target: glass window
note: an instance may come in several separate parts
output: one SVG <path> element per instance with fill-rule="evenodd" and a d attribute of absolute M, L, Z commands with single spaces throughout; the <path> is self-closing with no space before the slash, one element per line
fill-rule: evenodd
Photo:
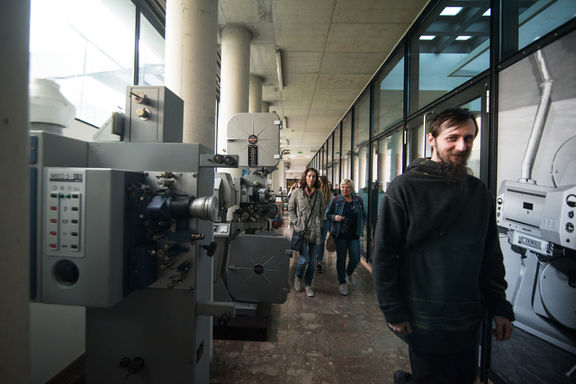
<path fill-rule="evenodd" d="M 502 23 L 503 45 L 503 57 L 507 57 L 530 44 L 556 28 L 576 17 L 576 1 L 572 0 L 528 0 L 520 2 L 508 2 L 504 1 L 502 7 L 503 19 Z M 511 19 L 517 22 L 511 23 Z"/>
<path fill-rule="evenodd" d="M 103 125 L 113 111 L 124 110 L 126 86 L 133 83 L 135 8 L 131 1 L 103 0 L 31 0 L 30 58 L 30 77 L 35 78 L 46 78 L 56 81 L 65 97 L 76 106 L 76 117 L 97 126 Z"/>
<path fill-rule="evenodd" d="M 368 88 L 360 98 L 355 106 L 354 136 L 354 151 L 356 152 L 359 148 L 367 143 L 369 139 L 369 124 L 370 102 L 369 91 Z"/>
<path fill-rule="evenodd" d="M 332 152 L 333 148 L 332 143 L 332 136 L 329 136 L 326 144 L 327 152 L 327 160 L 326 162 L 328 167 L 331 166 L 332 160 L 333 159 Z"/>
<path fill-rule="evenodd" d="M 402 173 L 402 165 L 403 143 L 402 144 L 403 133 L 401 129 L 397 129 L 392 133 L 381 139 L 374 146 L 374 150 L 373 167 L 376 174 L 373 190 L 377 190 L 382 192 L 386 191 L 387 187 L 394 178 Z"/>
<path fill-rule="evenodd" d="M 384 196 L 384 193 L 390 183 L 394 178 L 402 173 L 403 137 L 403 132 L 400 127 L 380 139 L 373 144 L 372 159 L 373 166 L 372 173 L 372 179 L 368 217 L 369 230 L 371 242 L 371 247 L 373 250 L 374 240 L 374 232 L 378 217 L 378 209 Z M 369 255 L 374 254 L 371 251 Z"/>
<path fill-rule="evenodd" d="M 376 87 L 374 94 L 375 101 L 374 104 L 374 137 L 402 119 L 403 113 L 404 65 L 404 59 L 400 55 L 399 58 L 391 62 L 387 67 L 387 69 L 376 83 L 380 85 Z"/>
<path fill-rule="evenodd" d="M 356 172 L 354 177 L 355 189 L 356 193 L 360 196 L 364 203 L 364 211 L 368 212 L 369 191 L 368 187 L 369 167 L 369 146 L 366 145 L 359 149 L 356 155 L 355 166 Z M 361 251 L 362 256 L 367 257 L 367 238 L 366 234 L 369 227 L 365 226 L 364 229 L 364 236 L 360 239 Z"/>
<path fill-rule="evenodd" d="M 334 184 L 339 184 L 340 180 L 339 176 L 340 168 L 340 134 L 341 130 L 340 125 L 334 130 L 334 158 L 333 173 L 333 177 L 330 181 Z"/>
<path fill-rule="evenodd" d="M 353 155 L 355 156 L 354 163 L 354 172 L 353 176 L 357 189 L 367 187 L 367 176 L 366 171 L 368 166 L 367 161 L 362 162 L 361 155 L 362 148 L 366 147 L 369 140 L 369 117 L 370 107 L 369 103 L 370 99 L 368 90 L 366 90 L 359 100 L 355 107 L 354 142 L 353 140 L 354 146 Z M 367 153 L 363 155 L 367 157 Z"/>
<path fill-rule="evenodd" d="M 351 178 L 351 164 L 352 158 L 351 137 L 352 133 L 351 129 L 352 125 L 351 113 L 348 113 L 345 117 L 342 123 L 342 155 L 341 175 L 341 179 L 347 178 Z"/>
<path fill-rule="evenodd" d="M 148 86 L 165 85 L 165 80 L 164 76 L 165 72 L 164 62 L 165 40 L 161 35 L 144 16 L 140 16 L 141 24 L 139 46 L 139 84 Z"/>
<path fill-rule="evenodd" d="M 475 1 L 447 1 L 440 1 L 426 22 L 412 40 L 412 62 L 410 111 L 414 112 L 445 94 L 489 68 L 490 56 L 489 46 L 490 31 L 489 0 Z M 447 8 L 455 11 L 447 13 Z"/>

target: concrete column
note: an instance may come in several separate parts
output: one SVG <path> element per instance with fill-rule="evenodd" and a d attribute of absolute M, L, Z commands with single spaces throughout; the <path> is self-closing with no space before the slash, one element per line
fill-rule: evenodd
<path fill-rule="evenodd" d="M 199 143 L 213 149 L 215 142 L 215 114 L 216 92 L 217 50 L 217 36 L 218 0 L 168 0 L 166 8 L 166 46 L 165 53 L 166 85 L 174 92 L 184 100 L 183 142 L 188 143 Z"/>
<path fill-rule="evenodd" d="M 261 105 L 261 112 L 270 112 L 270 103 L 268 102 L 262 102 Z"/>
<path fill-rule="evenodd" d="M 235 113 L 248 112 L 249 81 L 250 59 L 250 43 L 252 36 L 248 29 L 238 25 L 231 24 L 225 26 L 222 31 L 221 62 L 221 91 L 220 108 L 218 126 L 218 132 L 217 153 L 227 153 L 227 125 L 228 121 Z M 237 172 L 232 171 L 233 176 L 236 177 Z"/>
<path fill-rule="evenodd" d="M 263 78 L 256 75 L 250 74 L 249 85 L 249 112 L 253 113 L 254 112 L 262 112 L 262 90 Z"/>
<path fill-rule="evenodd" d="M 2 193 L 3 208 L 0 229 L 2 236 L 2 247 L 0 261 L 0 382 L 19 384 L 30 383 L 29 286 L 30 281 L 29 270 L 29 184 L 28 90 L 30 1 L 9 0 L 0 2 L 0 33 L 4 60 L 0 60 L 0 90 L 4 96 L 0 105 L 0 173 L 4 175 Z"/>

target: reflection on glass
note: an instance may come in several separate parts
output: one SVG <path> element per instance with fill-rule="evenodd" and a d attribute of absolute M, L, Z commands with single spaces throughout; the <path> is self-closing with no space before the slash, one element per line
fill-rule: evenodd
<path fill-rule="evenodd" d="M 481 99 L 479 98 L 474 100 L 460 106 L 462 108 L 470 110 L 476 117 L 476 122 L 478 126 L 478 133 L 473 143 L 473 148 L 470 156 L 468 162 L 468 166 L 476 177 L 480 177 L 480 167 L 481 131 L 482 124 L 481 117 Z"/>
<path fill-rule="evenodd" d="M 368 185 L 368 146 L 363 146 L 357 154 L 357 161 L 355 161 L 355 180 L 354 180 L 357 190 L 361 190 L 367 189 Z"/>
<path fill-rule="evenodd" d="M 402 130 L 397 130 L 391 134 L 391 135 L 379 140 L 377 146 L 375 146 L 375 157 L 373 161 L 375 169 L 377 173 L 375 180 L 378 184 L 372 187 L 379 191 L 385 191 L 392 180 L 402 172 Z"/>
<path fill-rule="evenodd" d="M 326 162 L 327 165 L 331 164 L 333 158 L 332 155 L 332 136 L 330 136 L 327 141 L 326 146 L 327 149 Z"/>
<path fill-rule="evenodd" d="M 141 24 L 139 46 L 139 84 L 148 86 L 165 85 L 164 75 L 165 73 L 164 58 L 165 41 L 158 32 L 146 18 L 141 17 Z"/>
<path fill-rule="evenodd" d="M 351 130 L 352 122 L 351 115 L 349 112 L 344 119 L 342 125 L 342 178 L 351 178 L 351 158 L 352 154 L 351 141 L 352 135 Z"/>
<path fill-rule="evenodd" d="M 368 188 L 369 165 L 368 156 L 368 146 L 364 146 L 357 152 L 357 159 L 355 162 L 355 179 L 354 181 L 357 193 L 364 202 L 364 208 L 367 212 L 368 206 L 369 191 Z M 364 236 L 360 240 L 362 256 L 367 257 L 367 238 L 366 234 L 367 228 L 365 225 L 364 232 Z"/>
<path fill-rule="evenodd" d="M 134 22 L 135 8 L 131 1 L 97 0 L 65 0 L 57 1 L 31 0 L 30 56 L 30 77 L 54 79 L 60 86 L 62 93 L 75 105 L 77 113 L 76 117 L 97 126 L 101 126 L 110 116 L 112 112 L 124 109 L 126 86 L 133 83 Z"/>
<path fill-rule="evenodd" d="M 535 41 L 554 29 L 576 17 L 576 1 L 572 0 L 549 0 L 545 1 L 532 0 L 521 2 L 518 11 L 518 23 L 519 27 L 518 36 L 518 48 L 521 49 Z"/>
<path fill-rule="evenodd" d="M 463 6 L 457 15 L 439 15 L 445 7 L 436 7 L 435 16 L 429 17 L 426 23 L 412 41 L 414 59 L 412 65 L 414 87 L 410 104 L 410 110 L 414 112 L 452 90 L 485 70 L 489 68 L 489 61 L 490 17 L 483 16 L 490 7 L 490 0 L 472 2 L 452 1 L 441 2 L 445 6 L 456 5 Z M 421 39 L 421 36 L 427 36 L 427 40 Z"/>
<path fill-rule="evenodd" d="M 420 123 L 413 127 L 409 124 L 410 131 L 409 131 L 408 154 L 408 164 L 418 158 L 426 157 L 426 146 L 425 139 L 424 126 Z"/>
<path fill-rule="evenodd" d="M 392 69 L 387 72 L 379 83 L 379 87 L 375 91 L 374 131 L 374 135 L 378 134 L 402 119 L 403 111 L 404 63 L 404 60 L 402 57 Z"/>
<path fill-rule="evenodd" d="M 334 165 L 333 178 L 332 180 L 333 184 L 339 184 L 340 180 L 339 178 L 340 156 L 340 133 L 341 129 L 339 125 L 335 130 L 334 133 Z"/>
<path fill-rule="evenodd" d="M 355 113 L 354 136 L 354 150 L 357 151 L 360 146 L 361 146 L 369 140 L 369 118 L 370 106 L 369 93 L 367 89 L 359 100 L 355 107 Z"/>

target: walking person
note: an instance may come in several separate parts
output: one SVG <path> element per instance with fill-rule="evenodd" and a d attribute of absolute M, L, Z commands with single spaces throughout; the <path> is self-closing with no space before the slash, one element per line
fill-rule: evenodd
<path fill-rule="evenodd" d="M 340 294 L 344 296 L 348 295 L 348 290 L 347 283 L 352 287 L 355 283 L 353 274 L 360 261 L 360 239 L 363 235 L 366 214 L 364 210 L 362 199 L 354 192 L 354 183 L 349 179 L 342 179 L 340 186 L 340 194 L 333 197 L 326 211 L 326 219 L 331 223 L 330 232 L 332 236 L 334 236 L 337 258 L 336 266 L 339 289 Z M 346 259 L 347 253 L 350 257 L 346 266 Z"/>
<path fill-rule="evenodd" d="M 472 384 L 476 378 L 478 336 L 484 309 L 492 318 L 496 327 L 492 331 L 498 341 L 510 339 L 514 317 L 511 304 L 506 300 L 505 272 L 496 224 L 493 200 L 485 185 L 478 179 L 468 174 L 466 164 L 478 131 L 476 120 L 469 111 L 461 109 L 449 109 L 437 115 L 432 122 L 427 138 L 432 150 L 432 158 L 418 159 L 408 166 L 404 174 L 396 178 L 390 185 L 381 204 L 375 234 L 375 244 L 373 258 L 373 275 L 378 301 L 390 329 L 408 343 L 412 373 L 397 371 L 394 376 L 394 383 L 443 384 Z"/>
<path fill-rule="evenodd" d="M 320 244 L 317 248 L 317 272 L 320 273 L 324 272 L 322 263 L 324 255 L 325 249 L 325 243 L 327 234 L 330 227 L 330 222 L 328 219 L 324 219 L 321 235 Z M 331 184 L 326 176 L 320 176 L 320 188 L 325 204 L 328 205 L 331 200 L 333 196 Z"/>
<path fill-rule="evenodd" d="M 302 175 L 299 184 L 300 186 L 294 190 L 289 201 L 288 208 L 290 223 L 294 225 L 294 230 L 299 231 L 305 231 L 303 247 L 299 257 L 294 284 L 295 291 L 300 292 L 304 289 L 308 297 L 312 297 L 315 295 L 312 286 L 316 263 L 316 249 L 320 243 L 322 227 L 324 219 L 324 214 L 326 207 L 320 188 L 320 183 L 317 170 L 313 168 L 307 168 Z"/>

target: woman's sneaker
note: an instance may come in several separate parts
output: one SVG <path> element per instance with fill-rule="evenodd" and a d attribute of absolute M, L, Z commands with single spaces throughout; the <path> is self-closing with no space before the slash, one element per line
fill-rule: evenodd
<path fill-rule="evenodd" d="M 300 292 L 303 291 L 303 285 L 302 280 L 301 278 L 295 277 L 294 284 L 294 288 L 296 292 Z"/>
<path fill-rule="evenodd" d="M 348 294 L 348 289 L 346 284 L 340 284 L 339 287 L 339 293 L 344 296 L 347 296 Z"/>
<path fill-rule="evenodd" d="M 311 286 L 305 286 L 306 295 L 309 297 L 314 297 L 315 295 L 314 291 Z"/>

